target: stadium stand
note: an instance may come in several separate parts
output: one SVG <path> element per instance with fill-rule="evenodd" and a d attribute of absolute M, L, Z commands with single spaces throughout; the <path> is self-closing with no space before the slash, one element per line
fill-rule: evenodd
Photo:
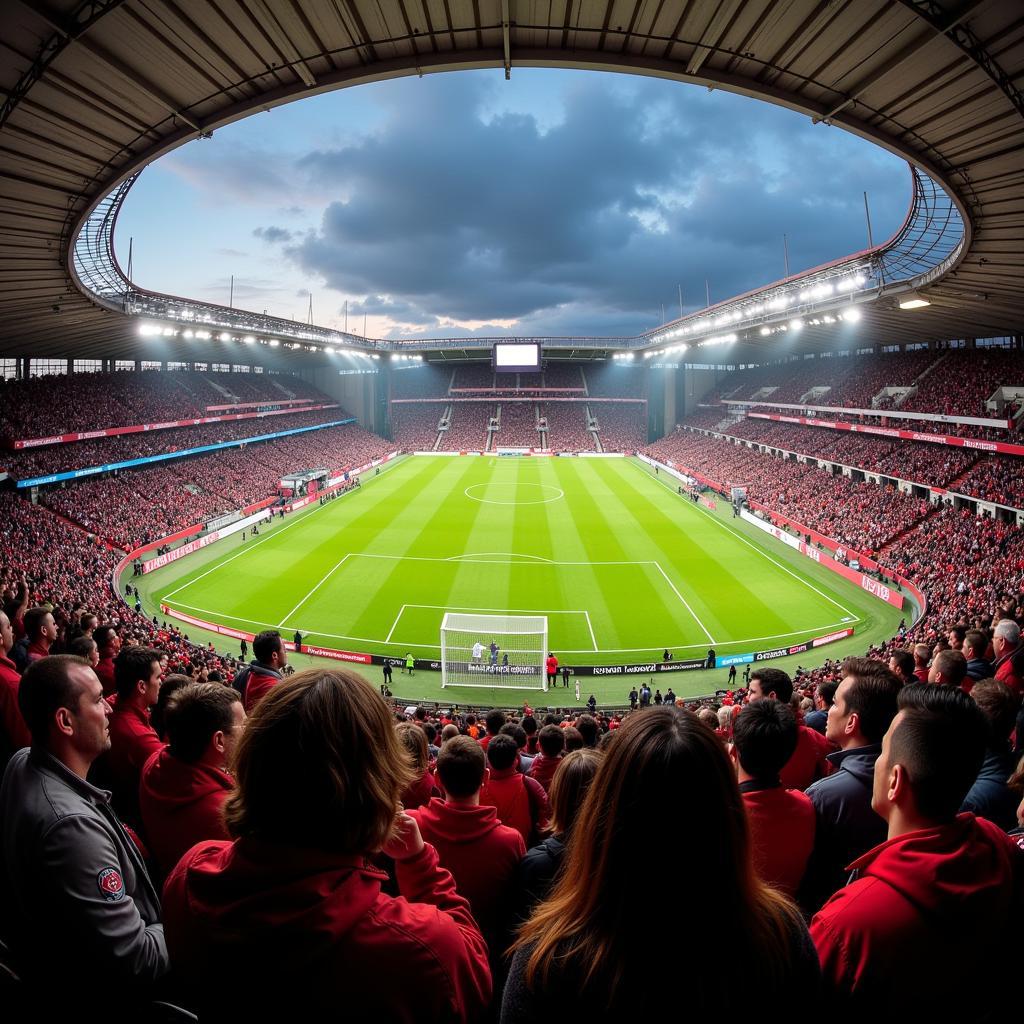
<path fill-rule="evenodd" d="M 33 438 L 137 424 L 163 422 L 250 410 L 223 409 L 209 413 L 206 406 L 258 402 L 270 404 L 300 399 L 310 403 L 332 403 L 332 399 L 295 376 L 242 373 L 214 373 L 154 370 L 43 376 L 0 383 L 0 438 Z"/>
<path fill-rule="evenodd" d="M 586 404 L 577 402 L 549 402 L 541 405 L 541 416 L 545 418 L 547 423 L 546 438 L 547 447 L 556 451 L 589 451 L 595 448 L 594 436 L 587 428 Z"/>
<path fill-rule="evenodd" d="M 500 426 L 493 439 L 493 446 L 539 448 L 541 443 L 540 435 L 537 429 L 537 407 L 535 403 L 519 401 L 505 401 L 500 404 Z"/>

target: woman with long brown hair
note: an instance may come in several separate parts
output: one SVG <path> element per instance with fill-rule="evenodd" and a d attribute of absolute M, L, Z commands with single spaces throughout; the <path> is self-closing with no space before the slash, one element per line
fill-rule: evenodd
<path fill-rule="evenodd" d="M 492 986 L 486 946 L 466 900 L 457 894 L 450 872 L 440 866 L 435 848 L 424 843 L 415 820 L 400 809 L 400 795 L 415 776 L 384 701 L 367 681 L 347 670 L 313 668 L 276 684 L 257 705 L 235 750 L 233 764 L 236 788 L 225 805 L 225 823 L 232 841 L 208 841 L 194 846 L 173 869 L 164 890 L 164 924 L 176 977 L 205 1019 L 333 1019 L 415 1022 L 421 1020 L 460 1022 L 480 1020 L 490 1001 Z M 393 859 L 399 899 L 381 890 L 389 877 L 369 860 L 379 852 Z"/>
<path fill-rule="evenodd" d="M 558 1019 L 601 1020 L 682 1018 L 719 1020 L 731 1011 L 778 1009 L 788 1022 L 811 1013 L 821 972 L 806 927 L 793 903 L 758 880 L 751 863 L 746 817 L 735 774 L 719 738 L 693 715 L 674 707 L 660 707 L 628 717 L 608 749 L 578 815 L 565 863 L 552 891 L 520 931 L 502 1008 L 502 1024 Z M 663 969 L 667 958 L 675 969 Z"/>

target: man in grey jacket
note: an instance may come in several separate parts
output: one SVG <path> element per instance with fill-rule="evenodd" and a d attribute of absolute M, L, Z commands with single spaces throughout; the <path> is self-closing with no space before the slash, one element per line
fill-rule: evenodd
<path fill-rule="evenodd" d="M 826 738 L 841 749 L 826 757 L 833 766 L 833 773 L 815 782 L 805 791 L 814 805 L 816 814 L 815 844 L 800 893 L 800 902 L 810 910 L 816 910 L 846 882 L 846 866 L 861 855 L 885 840 L 888 825 L 872 808 L 872 789 L 875 762 L 881 751 L 881 741 L 897 712 L 898 695 L 903 685 L 902 679 L 881 662 L 866 658 L 850 657 L 843 663 L 842 678 L 827 716 Z"/>
<path fill-rule="evenodd" d="M 28 668 L 19 687 L 19 704 L 32 736 L 32 747 L 18 752 L 8 766 L 0 790 L 0 819 L 4 879 L 0 894 L 0 916 L 20 970 L 29 982 L 45 983 L 55 999 L 81 997 L 79 982 L 101 985 L 114 1004 L 153 998 L 152 985 L 169 970 L 158 897 L 137 847 L 110 807 L 110 794 L 89 784 L 85 778 L 94 759 L 109 747 L 108 706 L 98 678 L 84 658 L 64 655 L 39 659 Z"/>

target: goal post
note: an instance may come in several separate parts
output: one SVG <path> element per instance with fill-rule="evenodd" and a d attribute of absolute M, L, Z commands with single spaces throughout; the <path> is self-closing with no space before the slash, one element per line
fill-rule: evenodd
<path fill-rule="evenodd" d="M 512 689 L 548 690 L 545 662 L 548 654 L 548 622 L 546 616 L 526 615 L 495 615 L 446 612 L 441 625 L 441 686 L 481 686 Z"/>

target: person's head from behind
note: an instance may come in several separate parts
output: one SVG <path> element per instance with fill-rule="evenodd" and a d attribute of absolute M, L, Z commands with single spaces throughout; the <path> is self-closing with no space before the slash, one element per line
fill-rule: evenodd
<path fill-rule="evenodd" d="M 576 721 L 576 728 L 582 736 L 585 747 L 596 747 L 601 733 L 600 728 L 595 718 L 589 714 L 582 714 Z"/>
<path fill-rule="evenodd" d="M 83 635 L 77 637 L 68 644 L 67 653 L 85 659 L 94 670 L 99 663 L 100 657 L 98 648 L 91 635 Z"/>
<path fill-rule="evenodd" d="M 19 708 L 31 735 L 33 747 L 48 751 L 81 776 L 99 755 L 110 747 L 108 718 L 111 708 L 103 697 L 102 687 L 95 673 L 86 660 L 73 655 L 59 655 L 39 659 L 30 665 L 21 678 L 18 693 Z"/>
<path fill-rule="evenodd" d="M 954 649 L 947 649 L 935 654 L 928 675 L 928 683 L 933 684 L 954 686 L 959 687 L 967 673 L 967 661 L 962 652 Z"/>
<path fill-rule="evenodd" d="M 240 694 L 232 688 L 216 683 L 189 683 L 176 689 L 165 708 L 165 729 L 170 754 L 181 761 L 191 764 L 204 763 L 220 769 L 226 766 L 243 731 L 246 718 Z"/>
<path fill-rule="evenodd" d="M 486 770 L 487 758 L 481 745 L 468 736 L 455 736 L 443 745 L 437 757 L 437 771 L 442 785 L 449 800 L 460 801 L 474 798 L 480 790 Z"/>
<path fill-rule="evenodd" d="M 581 749 L 586 745 L 583 737 L 579 730 L 574 726 L 569 726 L 562 730 L 566 752 L 570 752 Z"/>
<path fill-rule="evenodd" d="M 1005 683 L 992 679 L 986 679 L 975 684 L 971 691 L 970 696 L 984 713 L 990 725 L 990 745 L 997 750 L 1005 750 L 1015 725 L 1018 712 L 1020 708 L 1020 701 Z"/>
<path fill-rule="evenodd" d="M 577 816 L 564 867 L 550 895 L 522 928 L 518 943 L 531 949 L 526 968 L 526 985 L 542 984 L 551 968 L 564 969 L 585 988 L 612 1001 L 620 992 L 625 1001 L 652 984 L 638 934 L 678 931 L 678 907 L 670 901 L 637 900 L 636 871 L 644 865 L 671 864 L 680 878 L 714 877 L 721 885 L 693 888 L 687 896 L 687 917 L 694 943 L 715 941 L 718 933 L 738 934 L 757 971 L 774 978 L 791 956 L 782 937 L 795 912 L 784 899 L 759 882 L 751 865 L 746 814 L 731 761 L 718 737 L 692 714 L 664 705 L 627 718 L 606 750 Z"/>
<path fill-rule="evenodd" d="M 506 720 L 504 712 L 497 709 L 493 709 L 487 713 L 485 720 L 485 724 L 488 735 L 496 736 L 500 731 Z"/>
<path fill-rule="evenodd" d="M 890 838 L 908 831 L 952 822 L 981 768 L 990 732 L 984 713 L 970 697 L 957 687 L 914 684 L 901 689 L 898 699 L 898 711 L 882 741 L 882 752 L 875 763 L 872 808 L 889 823 Z"/>
<path fill-rule="evenodd" d="M 594 748 L 586 747 L 569 754 L 562 758 L 552 779 L 549 795 L 551 807 L 551 832 L 567 842 L 571 835 L 585 797 L 604 755 L 603 751 Z"/>
<path fill-rule="evenodd" d="M 160 668 L 161 652 L 155 649 L 136 645 L 131 645 L 120 650 L 114 662 L 116 690 L 119 702 L 133 702 L 145 707 L 149 707 L 157 703 L 160 686 Z"/>
<path fill-rule="evenodd" d="M 913 653 L 909 650 L 896 650 L 890 656 L 888 662 L 888 669 L 901 677 L 906 684 L 914 680 L 915 660 Z"/>
<path fill-rule="evenodd" d="M 511 736 L 516 743 L 519 750 L 521 751 L 525 749 L 527 742 L 527 734 L 520 724 L 512 722 L 507 722 L 501 727 L 500 734 Z"/>
<path fill-rule="evenodd" d="M 180 689 L 196 681 L 190 676 L 179 673 L 175 673 L 166 677 L 161 684 L 157 701 L 151 711 L 151 724 L 161 739 L 166 741 L 166 710 L 171 697 Z"/>
<path fill-rule="evenodd" d="M 460 735 L 459 727 L 453 723 L 449 723 L 442 728 L 441 735 L 441 744 L 444 745 L 452 739 Z"/>
<path fill-rule="evenodd" d="M 793 685 L 790 676 L 783 670 L 772 668 L 761 668 L 755 670 L 751 676 L 748 693 L 748 702 L 753 702 L 765 698 L 772 698 L 785 703 L 789 702 L 793 693 Z"/>
<path fill-rule="evenodd" d="M 825 736 L 828 740 L 843 749 L 852 749 L 881 743 L 882 738 L 896 714 L 898 694 L 905 684 L 902 677 L 888 669 L 882 662 L 862 657 L 852 657 L 845 660 L 842 668 L 843 676 L 828 713 Z"/>
<path fill-rule="evenodd" d="M 497 771 L 509 769 L 518 762 L 519 750 L 518 745 L 512 737 L 504 734 L 500 734 L 493 737 L 488 744 L 486 753 L 488 762 L 491 768 Z"/>
<path fill-rule="evenodd" d="M 548 758 L 557 758 L 562 754 L 565 748 L 565 738 L 563 734 L 563 730 L 556 725 L 549 724 L 542 727 L 538 734 L 538 741 L 541 753 Z"/>
<path fill-rule="evenodd" d="M 790 706 L 766 697 L 745 706 L 733 723 L 733 752 L 743 776 L 749 779 L 771 783 L 777 782 L 782 769 L 796 749 L 798 737 L 798 722 Z"/>
<path fill-rule="evenodd" d="M 393 834 L 401 793 L 416 779 L 404 747 L 400 745 L 388 706 L 369 682 L 346 669 L 312 669 L 301 671 L 271 689 L 254 710 L 235 749 L 232 765 L 237 784 L 225 807 L 226 826 L 233 837 L 254 837 L 282 844 L 323 849 L 345 854 L 376 853 Z"/>
<path fill-rule="evenodd" d="M 404 721 L 395 726 L 395 731 L 400 743 L 406 752 L 408 761 L 419 779 L 429 768 L 430 755 L 426 735 L 420 726 L 411 721 Z"/>

